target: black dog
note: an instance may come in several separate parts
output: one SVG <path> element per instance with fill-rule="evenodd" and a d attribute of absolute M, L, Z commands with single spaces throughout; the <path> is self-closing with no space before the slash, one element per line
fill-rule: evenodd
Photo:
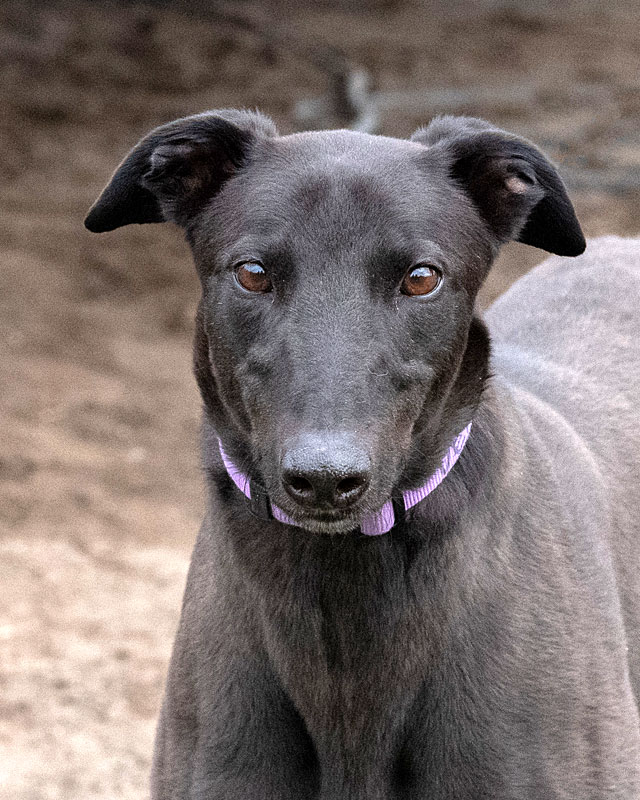
<path fill-rule="evenodd" d="M 222 110 L 181 120 L 152 131 L 124 161 L 86 219 L 89 230 L 106 231 L 128 224 L 173 220 L 186 231 L 202 283 L 195 347 L 195 371 L 204 402 L 204 456 L 211 502 L 193 557 L 156 745 L 152 795 L 158 800 L 551 800 L 640 799 L 639 630 L 640 469 L 638 455 L 640 244 L 604 239 L 576 262 L 553 259 L 517 284 L 487 315 L 488 328 L 474 313 L 475 296 L 501 244 L 514 239 L 562 255 L 580 255 L 585 241 L 556 169 L 530 143 L 475 119 L 440 118 L 407 141 L 341 131 L 278 136 L 271 122 L 260 114 Z"/>

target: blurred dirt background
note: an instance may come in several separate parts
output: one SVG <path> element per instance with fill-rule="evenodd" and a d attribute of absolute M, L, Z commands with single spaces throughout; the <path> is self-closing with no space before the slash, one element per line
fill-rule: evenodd
<path fill-rule="evenodd" d="M 199 401 L 190 370 L 190 339 L 198 286 L 179 230 L 164 226 L 132 227 L 96 238 L 81 227 L 84 214 L 126 151 L 151 127 L 188 113 L 223 106 L 259 107 L 273 116 L 283 131 L 337 121 L 308 107 L 341 82 L 328 44 L 370 77 L 380 132 L 404 137 L 437 112 L 481 114 L 540 143 L 562 167 L 587 233 L 637 234 L 640 193 L 640 7 L 638 3 L 419 0 L 330 2 L 95 4 L 76 2 L 8 2 L 0 5 L 0 796 L 14 800 L 112 798 L 137 800 L 146 796 L 153 732 L 189 555 L 204 503 L 198 460 Z M 544 255 L 523 246 L 510 246 L 493 273 L 481 299 L 487 302 Z"/>

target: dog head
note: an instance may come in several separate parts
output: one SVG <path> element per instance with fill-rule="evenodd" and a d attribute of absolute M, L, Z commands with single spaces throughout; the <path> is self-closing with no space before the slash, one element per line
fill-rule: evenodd
<path fill-rule="evenodd" d="M 172 221 L 184 229 L 204 289 L 197 319 L 196 372 L 209 420 L 231 456 L 265 486 L 272 500 L 303 528 L 329 532 L 352 530 L 363 515 L 377 511 L 393 491 L 417 485 L 434 470 L 454 436 L 472 419 L 487 373 L 489 347 L 487 331 L 473 313 L 476 295 L 501 244 L 514 239 L 564 256 L 581 254 L 586 243 L 557 171 L 531 143 L 473 118 L 438 118 L 407 141 L 346 131 L 302 133 L 279 137 L 271 121 L 257 113 L 225 110 L 182 119 L 152 131 L 125 159 L 87 216 L 86 227 L 99 233 L 132 223 Z"/>

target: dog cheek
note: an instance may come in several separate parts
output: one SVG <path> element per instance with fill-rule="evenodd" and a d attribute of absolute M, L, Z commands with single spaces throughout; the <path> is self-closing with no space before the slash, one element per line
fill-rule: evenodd
<path fill-rule="evenodd" d="M 425 394 L 419 391 L 415 390 L 406 394 L 402 402 L 397 405 L 391 418 L 393 429 L 393 436 L 394 446 L 402 452 L 406 452 L 411 447 L 412 436 L 417 420 L 423 415 L 425 408 Z"/>
<path fill-rule="evenodd" d="M 265 422 L 269 415 L 270 404 L 260 382 L 255 379 L 250 378 L 240 382 L 242 402 L 248 416 L 251 422 L 251 426 L 253 430 Z"/>
<path fill-rule="evenodd" d="M 284 381 L 279 378 L 274 367 L 272 358 L 260 357 L 250 354 L 234 371 L 234 380 L 239 388 L 241 400 L 245 413 L 249 419 L 252 432 L 258 444 L 273 435 L 274 422 L 278 420 L 278 410 L 283 404 L 283 389 L 278 390 L 278 386 L 284 385 Z"/>
<path fill-rule="evenodd" d="M 435 377 L 435 370 L 430 364 L 424 363 L 416 359 L 411 359 L 400 364 L 392 366 L 389 373 L 390 379 L 390 388 L 393 393 L 400 396 L 408 394 L 415 395 L 421 392 L 425 392 Z"/>

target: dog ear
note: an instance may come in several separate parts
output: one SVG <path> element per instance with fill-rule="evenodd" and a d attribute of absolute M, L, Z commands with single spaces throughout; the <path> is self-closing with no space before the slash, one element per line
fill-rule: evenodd
<path fill-rule="evenodd" d="M 527 140 L 493 127 L 483 120 L 463 117 L 442 117 L 434 120 L 426 127 L 419 130 L 410 138 L 433 149 L 444 150 L 448 156 L 451 176 L 464 188 L 501 244 L 510 240 L 516 240 L 559 255 L 576 256 L 584 251 L 586 244 L 582 231 L 562 181 L 555 168 L 537 148 Z"/>
<path fill-rule="evenodd" d="M 219 110 L 180 119 L 153 130 L 127 156 L 90 210 L 85 220 L 85 226 L 92 232 L 106 232 L 128 224 L 161 222 L 170 220 L 184 226 L 190 216 L 221 188 L 222 184 L 241 167 L 258 139 L 278 135 L 275 127 L 269 118 L 257 112 Z"/>

